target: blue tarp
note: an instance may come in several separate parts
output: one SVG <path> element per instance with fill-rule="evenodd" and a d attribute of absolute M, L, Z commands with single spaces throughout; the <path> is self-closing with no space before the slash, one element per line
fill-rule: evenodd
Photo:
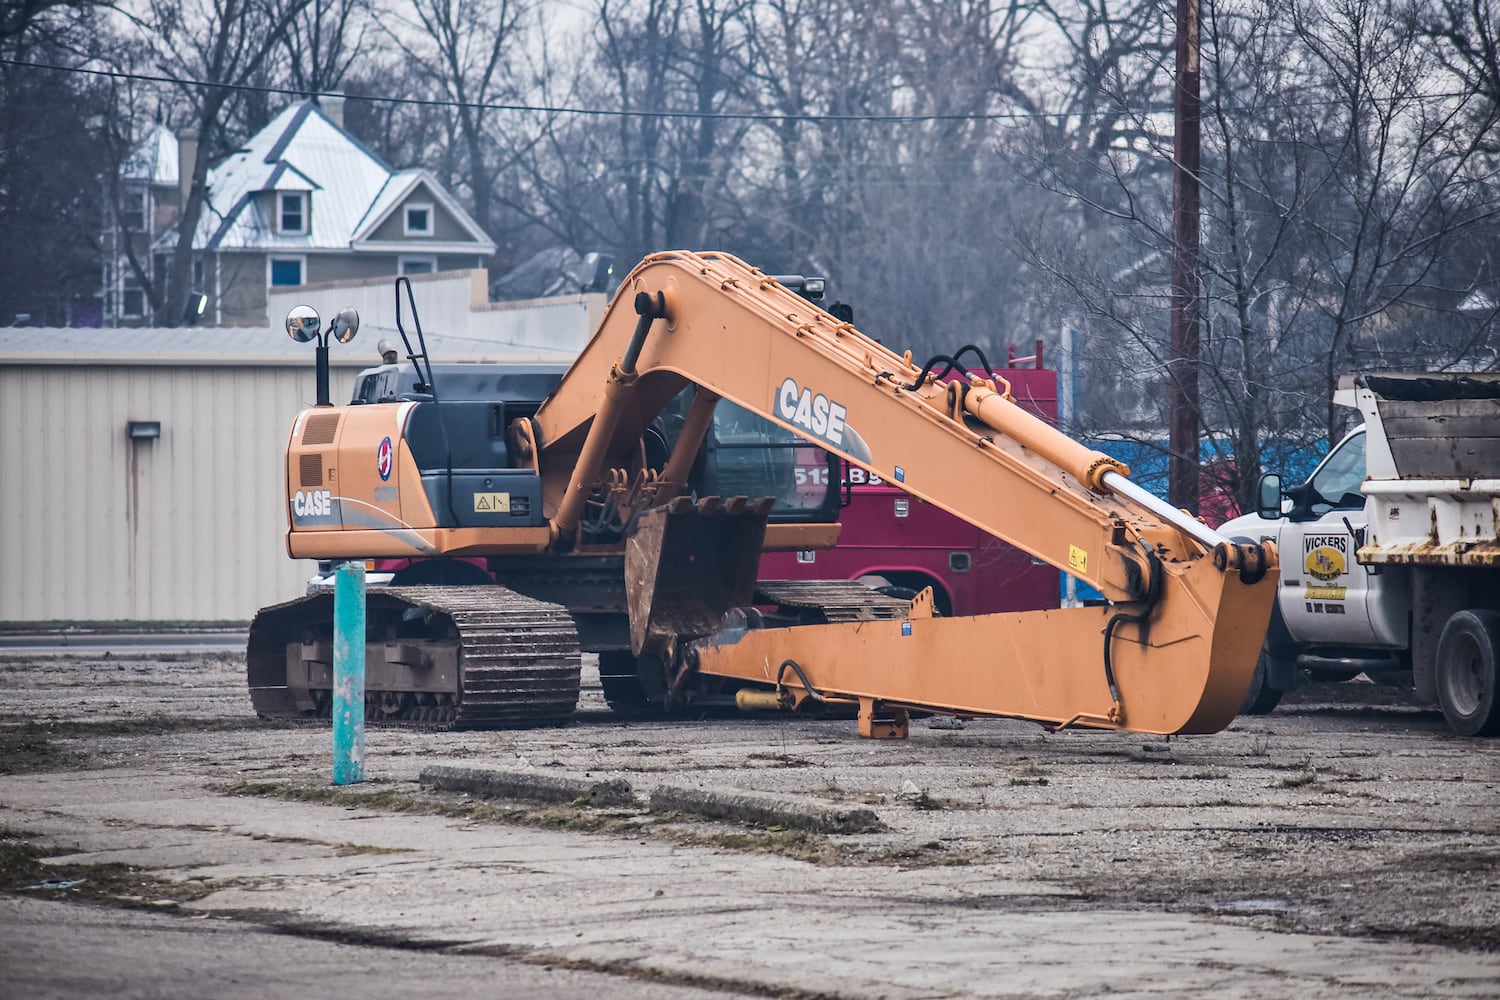
<path fill-rule="evenodd" d="M 1167 498 L 1169 478 L 1169 459 L 1166 441 L 1147 442 L 1116 439 L 1095 439 L 1083 441 L 1089 446 L 1123 462 L 1131 468 L 1131 481 L 1160 497 Z M 1226 489 L 1216 489 L 1215 470 L 1223 469 L 1229 464 L 1232 453 L 1226 443 L 1205 440 L 1200 449 L 1200 512 L 1211 526 L 1215 526 L 1239 513 Z M 1327 452 L 1325 446 L 1312 447 L 1272 441 L 1262 446 L 1263 471 L 1280 473 L 1284 484 L 1300 483 L 1308 477 Z M 1077 582 L 1075 597 L 1080 600 L 1101 600 L 1103 595 L 1085 583 Z M 1067 573 L 1060 573 L 1061 594 L 1066 598 L 1068 578 Z"/>

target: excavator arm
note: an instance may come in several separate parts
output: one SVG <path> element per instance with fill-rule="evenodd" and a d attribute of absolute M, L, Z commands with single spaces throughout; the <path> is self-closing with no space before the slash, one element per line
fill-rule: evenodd
<path fill-rule="evenodd" d="M 673 519 L 698 522 L 676 474 L 697 442 L 686 432 L 661 474 L 630 489 L 638 504 L 626 567 L 637 653 L 651 646 L 677 679 L 696 673 L 769 686 L 771 706 L 788 707 L 810 700 L 857 704 L 866 735 L 904 735 L 907 709 L 1028 718 L 1053 726 L 1078 725 L 1167 733 L 1216 731 L 1232 720 L 1249 686 L 1278 577 L 1274 547 L 1236 545 L 1134 485 L 1120 462 L 1081 445 L 1015 405 L 1004 386 L 979 375 L 944 382 L 954 358 L 923 367 L 888 350 L 729 254 L 673 252 L 649 256 L 627 277 L 594 338 L 535 416 L 511 426 L 512 444 L 537 467 L 554 549 L 574 546 L 582 511 L 638 449 L 642 434 L 669 400 L 687 386 L 697 387 L 687 426 L 702 426 L 715 401 L 728 399 L 1098 588 L 1111 602 L 1106 606 L 941 620 L 920 597 L 905 619 L 759 629 L 753 610 L 707 626 L 680 606 L 684 594 L 712 594 L 731 604 L 746 603 L 745 562 L 753 582 L 755 531 L 692 534 L 698 553 L 664 560 Z M 719 619 L 725 609 L 710 601 L 703 609 Z"/>

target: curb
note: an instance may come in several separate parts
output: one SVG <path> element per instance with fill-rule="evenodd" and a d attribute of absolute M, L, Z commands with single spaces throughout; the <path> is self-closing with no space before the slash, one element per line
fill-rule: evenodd
<path fill-rule="evenodd" d="M 511 798 L 560 803 L 585 803 L 591 806 L 619 806 L 635 804 L 633 790 L 627 782 L 617 779 L 597 781 L 542 774 L 441 766 L 431 766 L 421 770 L 418 780 L 420 785 L 448 791 L 460 791 L 487 798 Z"/>
<path fill-rule="evenodd" d="M 845 808 L 795 802 L 772 794 L 744 791 L 726 792 L 668 786 L 660 786 L 651 792 L 649 805 L 652 812 L 687 812 L 711 818 L 732 819 L 761 825 L 790 827 L 824 833 L 855 833 L 880 831 L 885 828 L 874 811 L 864 808 Z"/>

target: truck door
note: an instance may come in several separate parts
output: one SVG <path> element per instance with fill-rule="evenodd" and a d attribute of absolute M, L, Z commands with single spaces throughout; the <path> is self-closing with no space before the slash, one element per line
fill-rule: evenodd
<path fill-rule="evenodd" d="M 1350 530 L 1359 532 L 1367 522 L 1360 487 L 1366 473 L 1364 428 L 1352 432 L 1324 459 L 1307 482 L 1291 491 L 1294 503 L 1277 534 L 1282 566 L 1278 605 L 1287 628 L 1297 641 L 1328 645 L 1370 646 L 1371 642 L 1370 599 L 1373 579 L 1355 560 L 1357 543 Z"/>

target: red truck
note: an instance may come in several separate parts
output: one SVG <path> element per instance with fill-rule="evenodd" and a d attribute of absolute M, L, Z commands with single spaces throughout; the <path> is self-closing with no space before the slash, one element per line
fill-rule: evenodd
<path fill-rule="evenodd" d="M 845 468 L 839 545 L 834 550 L 766 553 L 759 564 L 761 579 L 859 579 L 892 596 L 911 597 L 928 585 L 933 588 L 936 606 L 943 615 L 968 615 L 1059 607 L 1059 572 L 965 522 L 858 468 Z M 995 374 L 1007 380 L 1018 403 L 1055 424 L 1057 417 L 1057 372 L 1041 367 L 1040 345 L 1033 358 L 1012 358 L 1011 365 L 1030 362 L 1035 367 L 998 369 Z M 813 448 L 799 457 L 798 474 L 813 479 L 826 474 Z"/>

